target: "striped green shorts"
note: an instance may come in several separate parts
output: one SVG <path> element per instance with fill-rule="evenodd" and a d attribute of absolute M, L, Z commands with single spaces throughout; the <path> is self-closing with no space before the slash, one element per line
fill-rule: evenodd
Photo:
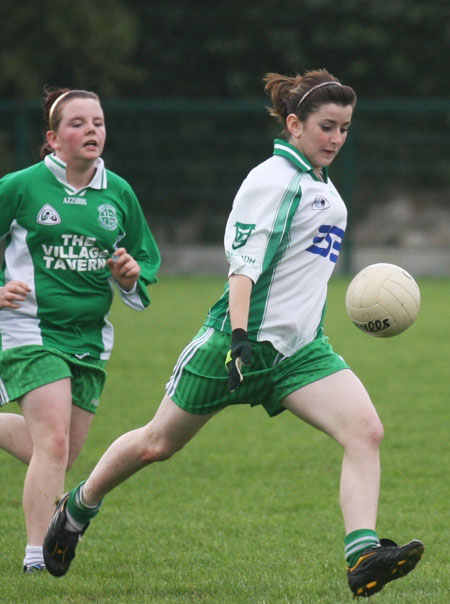
<path fill-rule="evenodd" d="M 73 355 L 45 346 L 31 345 L 12 348 L 0 352 L 0 405 L 17 400 L 30 391 L 44 385 L 67 377 L 71 378 L 72 401 L 74 405 L 93 413 L 97 410 L 106 377 L 105 362 L 90 356 L 85 356 L 81 359 Z"/>
<path fill-rule="evenodd" d="M 253 355 L 251 365 L 243 367 L 244 380 L 239 389 L 230 394 L 227 388 L 228 375 L 225 366 L 226 354 L 230 346 L 230 335 L 204 326 L 180 355 L 167 386 L 167 393 L 177 405 L 186 411 L 195 414 L 211 413 L 229 405 L 239 404 L 262 405 L 270 416 L 274 416 L 285 410 L 282 403 L 285 397 L 299 388 L 348 367 L 343 358 L 334 352 L 326 337 L 322 335 L 289 357 L 284 357 L 268 342 L 252 342 Z"/>

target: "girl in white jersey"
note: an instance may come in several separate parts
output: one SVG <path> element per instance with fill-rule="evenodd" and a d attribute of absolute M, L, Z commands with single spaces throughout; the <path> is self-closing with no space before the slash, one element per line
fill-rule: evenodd
<path fill-rule="evenodd" d="M 112 327 L 107 318 L 115 289 L 126 304 L 138 311 L 150 304 L 146 287 L 155 280 L 160 261 L 159 252 L 131 187 L 121 178 L 105 169 L 101 156 L 106 136 L 103 112 L 97 95 L 92 92 L 62 89 L 49 91 L 45 99 L 44 114 L 48 129 L 42 151 L 43 161 L 24 170 L 6 176 L 0 180 L 0 237 L 5 239 L 5 251 L 0 277 L 0 404 L 17 400 L 23 414 L 0 413 L 0 447 L 27 464 L 23 501 L 27 532 L 24 572 L 30 573 L 44 568 L 42 544 L 46 528 L 52 516 L 55 498 L 59 497 L 63 488 L 65 471 L 71 466 L 82 448 L 99 402 L 106 374 L 104 367 L 113 343 Z"/>
<path fill-rule="evenodd" d="M 364 387 L 339 355 L 335 354 L 322 331 L 327 285 L 338 257 L 346 226 L 346 207 L 329 178 L 327 170 L 345 141 L 356 101 L 355 93 L 323 69 L 295 77 L 267 74 L 265 81 L 273 103 L 271 114 L 281 122 L 287 140 L 275 140 L 273 156 L 252 170 L 236 195 L 225 233 L 225 252 L 230 265 L 228 281 L 222 298 L 211 308 L 200 331 L 180 355 L 161 405 L 149 425 L 122 436 L 108 449 L 87 480 L 61 498 L 43 544 L 48 570 L 57 577 L 67 572 L 80 535 L 97 512 L 103 497 L 123 480 L 150 463 L 167 459 L 184 445 L 219 410 L 230 404 L 262 404 L 271 417 L 286 410 L 330 435 L 344 448 L 340 495 L 345 528 L 345 549 L 350 587 L 355 595 L 368 596 L 382 589 L 386 583 L 411 571 L 422 555 L 424 545 L 416 539 L 401 548 L 389 540 L 380 540 L 375 530 L 379 487 L 379 446 L 384 429 Z"/>

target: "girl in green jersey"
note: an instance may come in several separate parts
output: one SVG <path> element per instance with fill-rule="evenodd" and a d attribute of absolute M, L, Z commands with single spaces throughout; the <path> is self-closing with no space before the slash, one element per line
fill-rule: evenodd
<path fill-rule="evenodd" d="M 53 511 L 53 503 L 63 490 L 65 473 L 80 453 L 98 405 L 105 378 L 105 365 L 113 345 L 113 329 L 107 318 L 115 289 L 126 305 L 139 311 L 150 303 L 146 288 L 155 281 L 160 262 L 159 252 L 134 193 L 126 181 L 106 169 L 101 158 L 106 136 L 104 116 L 98 96 L 89 91 L 61 89 L 48 92 L 44 105 L 44 116 L 48 129 L 41 153 L 44 161 L 0 179 L 0 237 L 5 239 L 5 251 L 0 277 L 0 404 L 18 400 L 22 414 L 0 413 L 0 446 L 28 465 L 24 488 L 23 503 L 27 533 L 27 544 L 23 568 L 26 573 L 44 569 L 42 541 Z"/>

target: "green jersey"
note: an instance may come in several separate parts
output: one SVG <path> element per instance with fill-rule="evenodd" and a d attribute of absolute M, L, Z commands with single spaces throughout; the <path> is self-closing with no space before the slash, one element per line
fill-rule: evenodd
<path fill-rule="evenodd" d="M 87 187 L 77 190 L 67 183 L 64 162 L 52 154 L 39 163 L 24 170 L 7 175 L 0 180 L 0 238 L 5 238 L 5 251 L 0 277 L 0 286 L 12 280 L 19 280 L 28 284 L 32 290 L 18 309 L 3 308 L 0 312 L 1 346 L 3 350 L 23 345 L 45 345 L 79 356 L 89 355 L 108 360 L 113 343 L 113 329 L 107 318 L 111 305 L 115 286 L 125 304 L 137 310 L 143 310 L 150 302 L 146 287 L 155 281 L 160 262 L 159 252 L 134 192 L 127 182 L 115 174 L 105 169 L 103 161 L 98 158 L 95 175 Z M 123 291 L 112 277 L 106 263 L 118 247 L 125 247 L 140 265 L 141 271 L 137 284 L 131 292 Z"/>

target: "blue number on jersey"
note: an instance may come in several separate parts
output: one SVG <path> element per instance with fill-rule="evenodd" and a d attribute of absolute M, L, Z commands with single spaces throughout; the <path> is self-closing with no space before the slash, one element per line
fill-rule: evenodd
<path fill-rule="evenodd" d="M 313 244 L 306 250 L 312 253 L 320 255 L 324 257 L 328 257 L 331 262 L 336 263 L 338 258 L 339 252 L 341 248 L 342 242 L 345 232 L 344 230 L 338 227 L 329 225 L 322 225 L 319 229 L 319 233 L 324 235 L 314 237 Z M 335 254 L 332 250 L 336 252 Z"/>

